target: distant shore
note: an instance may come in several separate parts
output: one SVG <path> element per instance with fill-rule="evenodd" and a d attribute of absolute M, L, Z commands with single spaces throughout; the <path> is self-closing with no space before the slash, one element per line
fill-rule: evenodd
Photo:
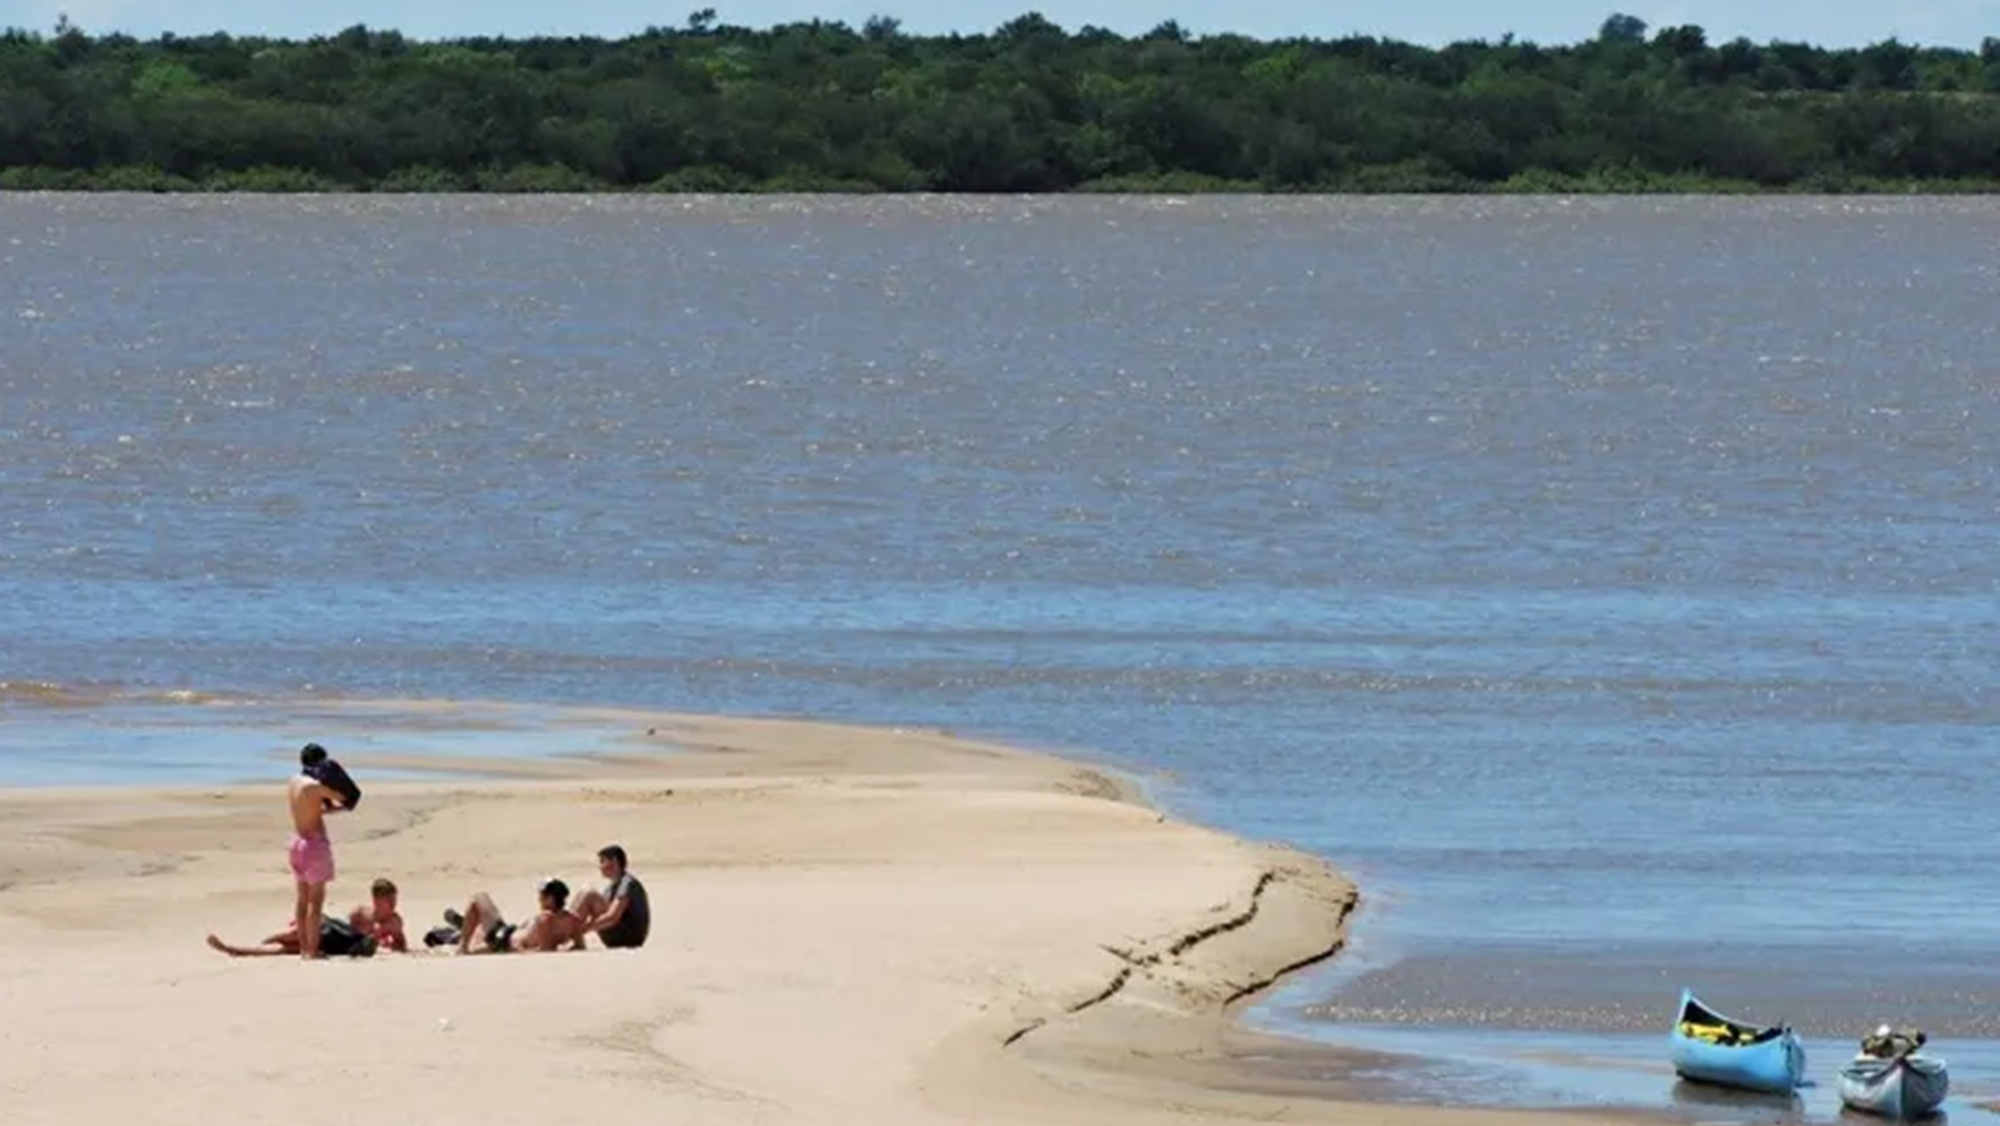
<path fill-rule="evenodd" d="M 1341 949 L 1356 888 L 1318 859 L 1168 820 L 1141 800 L 1135 785 L 1094 767 L 932 733 L 575 708 L 563 713 L 564 729 L 600 724 L 616 740 L 612 750 L 572 761 L 347 754 L 343 760 L 365 787 L 361 808 L 332 822 L 339 871 L 328 900 L 338 910 L 365 898 L 369 880 L 387 874 L 401 886 L 403 911 L 417 934 L 482 889 L 520 912 L 535 879 L 563 875 L 575 889 L 599 883 L 591 861 L 602 844 L 621 843 L 650 889 L 654 937 L 639 951 L 464 958 L 428 951 L 304 967 L 291 958 L 228 960 L 202 945 L 208 931 L 252 943 L 282 923 L 291 903 L 275 763 L 271 785 L 0 790 L 0 975 L 15 1019 L 0 1030 L 0 1081 L 26 1120 L 196 1120 L 220 1104 L 244 1116 L 349 1122 L 361 1095 L 298 1100 L 299 1089 L 366 1092 L 366 1102 L 441 1124 L 526 1122 L 532 1107 L 562 1104 L 581 1121 L 1163 1123 L 1256 1121 L 1452 1125 L 1497 1114 L 1368 1105 L 1365 1090 L 1327 1076 L 1343 1055 L 1256 1034 L 1234 1020 L 1236 1009 L 1288 974 Z M 478 705 L 399 704 L 425 732 L 482 722 Z M 433 769 L 447 781 L 369 781 L 373 770 Z"/>
<path fill-rule="evenodd" d="M 2000 153 L 1990 125 L 2000 89 L 2000 40 L 1969 49 L 1885 42 L 1829 49 L 1802 42 L 1711 41 L 1699 25 L 1657 27 L 1619 13 L 1574 43 L 1538 44 L 1507 35 L 1430 47 L 1363 35 L 1320 40 L 1193 34 L 1171 19 L 1132 38 L 1093 27 L 1066 29 L 1030 11 L 982 35 L 913 36 L 884 16 L 857 28 L 821 19 L 765 28 L 733 27 L 710 10 L 626 37 L 475 37 L 427 42 L 365 25 L 301 40 L 196 32 L 144 41 L 60 22 L 53 30 L 0 32 L 0 93 L 19 107 L 0 130 L 0 188 L 15 190 L 505 192 L 1280 193 L 1985 193 L 2000 190 Z"/>
<path fill-rule="evenodd" d="M 418 180 L 399 178 L 358 186 L 287 168 L 259 168 L 189 179 L 152 168 L 109 168 L 105 170 L 61 170 L 57 168 L 10 168 L 0 171 L 0 194 L 157 194 L 161 196 L 633 196 L 950 196 L 967 192 L 891 188 L 793 175 L 762 182 L 675 175 L 639 186 L 592 181 L 562 168 L 522 168 Z M 1130 176 L 1090 182 L 1055 192 L 1018 192 L 1018 196 L 1263 196 L 1269 198 L 1338 198 L 1342 196 L 1987 196 L 2000 193 L 2000 180 L 1883 180 L 1879 178 L 1816 178 L 1793 184 L 1770 184 L 1689 176 L 1573 176 L 1528 171 L 1493 185 L 1419 176 L 1371 176 L 1350 184 L 1272 188 L 1251 180 L 1216 180 L 1199 176 Z"/>

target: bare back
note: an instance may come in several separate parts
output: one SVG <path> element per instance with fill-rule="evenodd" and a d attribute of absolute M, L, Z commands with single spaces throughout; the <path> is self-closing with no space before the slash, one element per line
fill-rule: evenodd
<path fill-rule="evenodd" d="M 524 930 L 525 936 L 520 939 L 517 948 L 524 950 L 555 951 L 573 943 L 582 933 L 583 919 L 566 910 L 542 911 Z"/>
<path fill-rule="evenodd" d="M 303 774 L 292 776 L 288 784 L 288 797 L 293 824 L 299 836 L 309 838 L 323 838 L 326 834 L 324 816 L 324 800 L 333 799 L 332 791 L 316 780 Z"/>

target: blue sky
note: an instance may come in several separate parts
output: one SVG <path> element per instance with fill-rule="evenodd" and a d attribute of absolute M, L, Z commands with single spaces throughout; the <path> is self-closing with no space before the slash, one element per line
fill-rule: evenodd
<path fill-rule="evenodd" d="M 982 31 L 1032 9 L 1072 31 L 1088 23 L 1135 35 L 1171 17 L 1193 32 L 1235 31 L 1263 38 L 1300 34 L 1321 37 L 1361 33 L 1436 45 L 1456 39 L 1494 38 L 1511 31 L 1521 38 L 1556 44 L 1589 37 L 1611 11 L 1628 11 L 1655 26 L 1694 23 L 1708 30 L 1711 43 L 1743 34 L 1754 40 L 1801 39 L 1831 47 L 1864 44 L 1893 36 L 1919 44 L 1976 47 L 1984 36 L 2000 36 L 2000 0 L 1653 0 L 1625 5 L 1599 0 L 1524 0 L 1507 6 L 1472 0 L 1236 0 L 766 0 L 575 0 L 559 4 L 525 0 L 0 0 L 0 25 L 48 29 L 61 12 L 93 34 L 120 29 L 146 38 L 165 30 L 190 35 L 213 30 L 294 37 L 331 32 L 358 22 L 423 38 L 478 34 L 626 34 L 650 24 L 681 24 L 689 11 L 712 3 L 724 22 L 755 26 L 813 18 L 840 19 L 858 27 L 871 13 L 895 16 L 909 32 Z"/>

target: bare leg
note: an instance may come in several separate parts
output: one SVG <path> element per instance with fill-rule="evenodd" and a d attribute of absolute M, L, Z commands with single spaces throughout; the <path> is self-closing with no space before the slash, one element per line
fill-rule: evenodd
<path fill-rule="evenodd" d="M 322 957 L 319 947 L 326 885 L 322 883 L 309 884 L 301 881 L 298 886 L 297 931 L 300 944 L 300 955 L 303 960 L 316 960 Z"/>
<path fill-rule="evenodd" d="M 475 895 L 464 910 L 458 948 L 459 953 L 469 953 L 473 937 L 477 935 L 483 936 L 488 927 L 501 924 L 504 920 L 496 905 L 487 893 L 482 892 Z"/>
<path fill-rule="evenodd" d="M 310 899 L 310 885 L 298 879 L 295 883 L 295 908 L 293 922 L 294 933 L 300 936 L 302 954 L 307 948 L 304 939 Z"/>
<path fill-rule="evenodd" d="M 268 937 L 255 947 L 237 946 L 227 943 L 214 933 L 207 936 L 207 944 L 213 949 L 233 957 L 261 957 L 295 955 L 299 953 L 299 946 L 294 932 L 286 931 Z"/>
<path fill-rule="evenodd" d="M 587 927 L 609 909 L 610 904 L 602 892 L 595 889 L 587 889 L 574 899 L 570 907 L 571 912 L 580 918 Z"/>
<path fill-rule="evenodd" d="M 611 903 L 602 892 L 595 889 L 586 889 L 573 900 L 570 910 L 581 920 L 582 928 L 581 935 L 588 936 L 591 927 L 610 910 Z"/>

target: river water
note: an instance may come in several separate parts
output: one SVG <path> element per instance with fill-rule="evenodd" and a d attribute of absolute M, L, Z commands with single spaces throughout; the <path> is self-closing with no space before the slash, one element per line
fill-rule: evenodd
<path fill-rule="evenodd" d="M 1324 853 L 1360 879 L 1366 899 L 1352 958 L 1292 989 L 1276 1020 L 1331 1038 L 1460 1045 L 1658 1043 L 1682 984 L 1722 1009 L 1846 1043 L 1883 1020 L 1910 1021 L 1963 1048 L 1965 1091 L 2000 1011 L 2000 911 L 1988 906 L 1995 867 L 2000 646 L 2000 206 L 1981 199 L 839 199 L 6 196 L 0 216 L 0 785 L 256 776 L 300 739 L 533 755 L 551 747 L 532 731 L 380 733 L 348 715 L 213 701 L 467 696 L 544 707 L 598 703 L 930 725 L 1085 754 L 1158 777 L 1176 810 Z"/>

